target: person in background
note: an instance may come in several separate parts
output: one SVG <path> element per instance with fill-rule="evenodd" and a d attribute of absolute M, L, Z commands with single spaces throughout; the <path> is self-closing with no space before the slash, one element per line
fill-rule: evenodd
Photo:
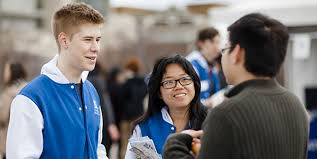
<path fill-rule="evenodd" d="M 119 67 L 113 67 L 110 71 L 108 76 L 107 77 L 107 87 L 112 104 L 115 116 L 115 124 L 118 126 L 120 134 L 118 149 L 119 152 L 117 158 L 120 158 L 120 153 L 125 153 L 125 148 L 127 147 L 122 148 L 120 142 L 121 144 L 121 135 L 122 131 L 120 130 L 120 126 L 119 126 L 123 117 L 122 116 L 122 109 L 124 102 L 123 94 L 124 90 L 122 88 L 124 83 L 126 79 L 124 78 L 126 78 L 124 74 L 122 69 Z"/>
<path fill-rule="evenodd" d="M 113 110 L 111 101 L 109 95 L 107 91 L 106 84 L 104 77 L 105 77 L 102 69 L 101 65 L 97 62 L 93 71 L 90 72 L 88 77 L 87 79 L 93 84 L 97 91 L 99 95 L 100 99 L 100 103 L 101 109 L 103 116 L 103 136 L 102 143 L 105 147 L 107 152 L 111 152 L 110 151 L 110 149 L 113 141 L 118 141 L 120 137 L 120 134 L 115 122 L 115 118 Z M 109 157 L 109 153 L 108 153 L 108 157 Z"/>
<path fill-rule="evenodd" d="M 162 154 L 163 145 L 168 135 L 188 129 L 200 130 L 203 122 L 206 116 L 206 108 L 201 105 L 200 100 L 200 81 L 198 76 L 190 63 L 183 57 L 177 54 L 176 56 L 163 58 L 156 63 L 150 76 L 148 87 L 149 98 L 148 109 L 142 117 L 135 121 L 135 126 L 131 139 L 147 136 L 153 140 L 156 149 L 159 154 Z M 131 145 L 128 145 L 127 152 L 125 158 L 130 159 L 135 158 L 133 152 L 129 151 Z"/>
<path fill-rule="evenodd" d="M 208 103 L 210 103 L 212 107 L 213 108 L 217 106 L 221 103 L 226 99 L 225 94 L 233 86 L 227 85 L 225 79 L 221 64 L 221 55 L 219 55 L 213 62 L 211 67 L 213 71 L 212 71 L 214 75 L 211 77 L 217 77 L 217 79 L 219 82 L 218 88 L 216 89 L 211 89 L 211 94 L 210 98 L 206 99 L 208 100 Z M 216 90 L 218 91 L 215 91 Z"/>
<path fill-rule="evenodd" d="M 220 55 L 219 51 L 220 43 L 220 38 L 219 33 L 216 29 L 212 27 L 208 27 L 203 29 L 198 32 L 197 36 L 196 45 L 197 49 L 192 52 L 186 57 L 188 61 L 190 61 L 194 68 L 200 79 L 201 85 L 201 91 L 200 98 L 205 106 L 212 107 L 211 102 L 208 100 L 212 94 L 220 90 L 220 80 L 216 72 L 213 72 L 213 68 L 211 67 L 210 67 L 216 58 Z"/>
<path fill-rule="evenodd" d="M 25 70 L 25 69 L 21 63 L 13 61 L 10 61 L 6 63 L 5 62 L 4 69 L 3 79 L 4 83 L 4 87 L 0 97 L 0 159 L 5 158 L 6 142 L 7 130 L 8 128 L 10 111 L 11 103 L 13 99 L 26 84 L 26 80 L 27 74 Z"/>
<path fill-rule="evenodd" d="M 211 95 L 215 94 L 216 93 L 220 90 L 226 87 L 227 87 L 227 85 L 224 74 L 222 69 L 221 62 L 221 56 L 222 58 L 221 53 L 219 56 L 215 58 L 213 62 L 210 66 L 212 70 L 213 73 L 214 71 L 214 74 L 217 78 L 219 84 L 218 84 L 217 88 L 213 88 L 211 91 Z"/>
<path fill-rule="evenodd" d="M 100 50 L 101 30 L 104 23 L 104 18 L 99 12 L 88 5 L 84 3 L 70 3 L 58 9 L 54 14 L 52 21 L 53 32 L 58 48 L 58 54 L 51 60 L 42 67 L 40 75 L 34 79 L 26 86 L 22 90 L 14 99 L 11 106 L 10 119 L 8 130 L 6 154 L 8 159 L 22 159 L 29 158 L 36 159 L 40 158 L 55 159 L 88 159 L 107 158 L 105 148 L 101 143 L 102 139 L 102 130 L 103 124 L 98 93 L 92 84 L 86 79 L 89 71 L 93 71 Z"/>
<path fill-rule="evenodd" d="M 125 154 L 127 145 L 128 144 L 128 140 L 131 135 L 133 128 L 131 123 L 136 119 L 141 116 L 144 112 L 144 107 L 143 102 L 145 97 L 147 93 L 147 87 L 144 81 L 144 77 L 140 76 L 139 71 L 140 73 L 141 63 L 139 59 L 135 57 L 128 59 L 124 67 L 125 81 L 122 87 L 123 91 L 123 95 L 122 95 L 124 102 L 123 106 L 122 104 L 122 109 L 120 109 L 122 114 L 121 116 L 120 129 L 122 133 L 121 144 L 121 158 L 123 158 Z"/>
<path fill-rule="evenodd" d="M 180 158 L 185 159 L 204 159 L 208 158 L 217 159 L 239 159 L 243 158 L 254 159 L 307 159 L 307 152 L 308 130 L 309 129 L 307 113 L 304 106 L 295 95 L 278 84 L 275 78 L 284 60 L 286 55 L 289 36 L 287 28 L 283 24 L 276 20 L 258 13 L 252 13 L 242 17 L 228 27 L 229 39 L 227 46 L 221 50 L 222 54 L 222 64 L 227 83 L 235 86 L 227 94 L 228 99 L 210 111 L 204 123 L 203 131 L 188 131 L 181 134 L 176 134 L 169 137 L 164 149 L 164 159 Z M 201 147 L 197 157 L 194 157 L 191 153 L 193 141 L 197 140 L 202 134 L 201 143 Z M 200 145 L 199 142 L 194 142 L 194 145 Z"/>

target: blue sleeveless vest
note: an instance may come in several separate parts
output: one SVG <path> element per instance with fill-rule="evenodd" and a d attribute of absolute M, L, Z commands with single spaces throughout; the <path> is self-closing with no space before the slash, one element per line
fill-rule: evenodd
<path fill-rule="evenodd" d="M 139 124 L 139 126 L 141 130 L 142 137 L 147 136 L 151 139 L 153 140 L 154 144 L 156 149 L 159 154 L 162 154 L 162 150 L 165 142 L 168 136 L 169 135 L 176 132 L 176 127 L 170 124 L 163 119 L 161 112 L 159 113 L 157 113 L 149 118 L 149 119 Z"/>
<path fill-rule="evenodd" d="M 88 81 L 83 82 L 83 99 L 84 107 L 80 103 L 80 98 L 76 92 L 75 84 L 60 84 L 53 81 L 45 75 L 40 75 L 25 87 L 20 93 L 20 94 L 25 96 L 32 100 L 38 107 L 43 117 L 44 124 L 43 135 L 43 151 L 40 158 L 43 159 L 97 159 L 98 132 L 100 121 L 100 111 L 99 97 L 93 85 Z"/>
<path fill-rule="evenodd" d="M 207 70 L 202 66 L 200 64 L 197 60 L 195 60 L 191 61 L 191 62 L 194 68 L 198 71 L 197 74 L 198 74 L 202 84 L 202 82 L 207 82 L 208 84 L 208 89 L 201 91 L 200 95 L 200 99 L 207 99 L 211 94 L 210 95 L 211 91 L 210 80 L 212 78 L 210 78 L 208 70 Z"/>
<path fill-rule="evenodd" d="M 211 92 L 213 93 L 210 93 L 211 95 L 219 91 L 220 89 L 221 91 L 221 86 L 219 77 L 219 73 L 215 73 L 214 71 L 211 71 L 211 82 L 213 86 L 213 88 L 211 88 Z"/>

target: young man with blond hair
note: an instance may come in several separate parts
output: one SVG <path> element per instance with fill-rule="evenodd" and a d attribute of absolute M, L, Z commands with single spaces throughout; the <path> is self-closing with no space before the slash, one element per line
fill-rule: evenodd
<path fill-rule="evenodd" d="M 81 3 L 72 3 L 64 6 L 55 12 L 52 22 L 53 31 L 58 47 L 59 53 L 50 61 L 42 67 L 41 74 L 28 84 L 15 98 L 12 103 L 11 113 L 7 141 L 7 158 L 14 159 L 34 158 L 57 159 L 88 159 L 107 158 L 105 149 L 101 143 L 102 135 L 102 115 L 100 110 L 99 97 L 93 85 L 86 79 L 88 72 L 94 69 L 97 57 L 100 49 L 101 29 L 104 22 L 103 16 L 97 11 L 88 5 Z"/>

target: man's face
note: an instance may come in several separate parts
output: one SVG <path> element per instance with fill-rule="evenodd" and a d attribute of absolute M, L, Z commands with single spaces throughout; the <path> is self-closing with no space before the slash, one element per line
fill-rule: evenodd
<path fill-rule="evenodd" d="M 200 50 L 203 55 L 207 60 L 208 62 L 212 62 L 215 58 L 219 56 L 220 37 L 218 35 L 216 36 L 211 40 L 207 40 L 199 42 L 200 44 L 199 43 L 200 47 Z"/>
<path fill-rule="evenodd" d="M 231 68 L 229 60 L 229 49 L 223 49 L 221 60 L 222 68 L 226 81 L 229 84 L 231 84 L 230 69 Z M 228 48 L 228 46 L 227 44 L 225 48 Z"/>
<path fill-rule="evenodd" d="M 65 57 L 69 65 L 76 71 L 82 72 L 83 71 L 91 71 L 94 69 L 99 51 L 100 51 L 101 27 L 101 25 L 93 24 L 84 24 L 79 27 L 79 31 L 73 34 L 72 33 L 71 40 L 69 36 L 69 43 Z"/>
<path fill-rule="evenodd" d="M 241 77 L 241 75 L 240 71 L 243 66 L 243 62 L 240 60 L 238 60 L 238 55 L 240 52 L 240 47 L 238 44 L 233 46 L 229 43 L 227 43 L 225 47 L 222 49 L 221 50 L 222 57 L 221 60 L 222 68 L 226 81 L 229 85 L 233 85 L 237 84 L 234 82 L 238 79 L 235 77 Z"/>

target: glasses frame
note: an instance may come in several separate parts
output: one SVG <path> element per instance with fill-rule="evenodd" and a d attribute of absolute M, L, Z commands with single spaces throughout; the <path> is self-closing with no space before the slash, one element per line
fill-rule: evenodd
<path fill-rule="evenodd" d="M 223 55 L 224 55 L 226 50 L 234 48 L 231 46 L 229 47 L 227 47 L 220 50 L 220 54 Z"/>
<path fill-rule="evenodd" d="M 161 86 L 165 89 L 172 89 L 176 87 L 178 82 L 179 83 L 180 83 L 181 86 L 185 86 L 189 85 L 193 83 L 193 78 L 190 76 L 186 76 L 175 80 L 167 80 L 160 82 L 160 86 Z M 164 87 L 164 83 L 168 81 L 174 81 L 175 83 L 173 87 L 168 88 Z M 184 79 L 190 79 L 191 81 L 191 82 L 187 84 L 184 84 L 180 81 Z"/>

